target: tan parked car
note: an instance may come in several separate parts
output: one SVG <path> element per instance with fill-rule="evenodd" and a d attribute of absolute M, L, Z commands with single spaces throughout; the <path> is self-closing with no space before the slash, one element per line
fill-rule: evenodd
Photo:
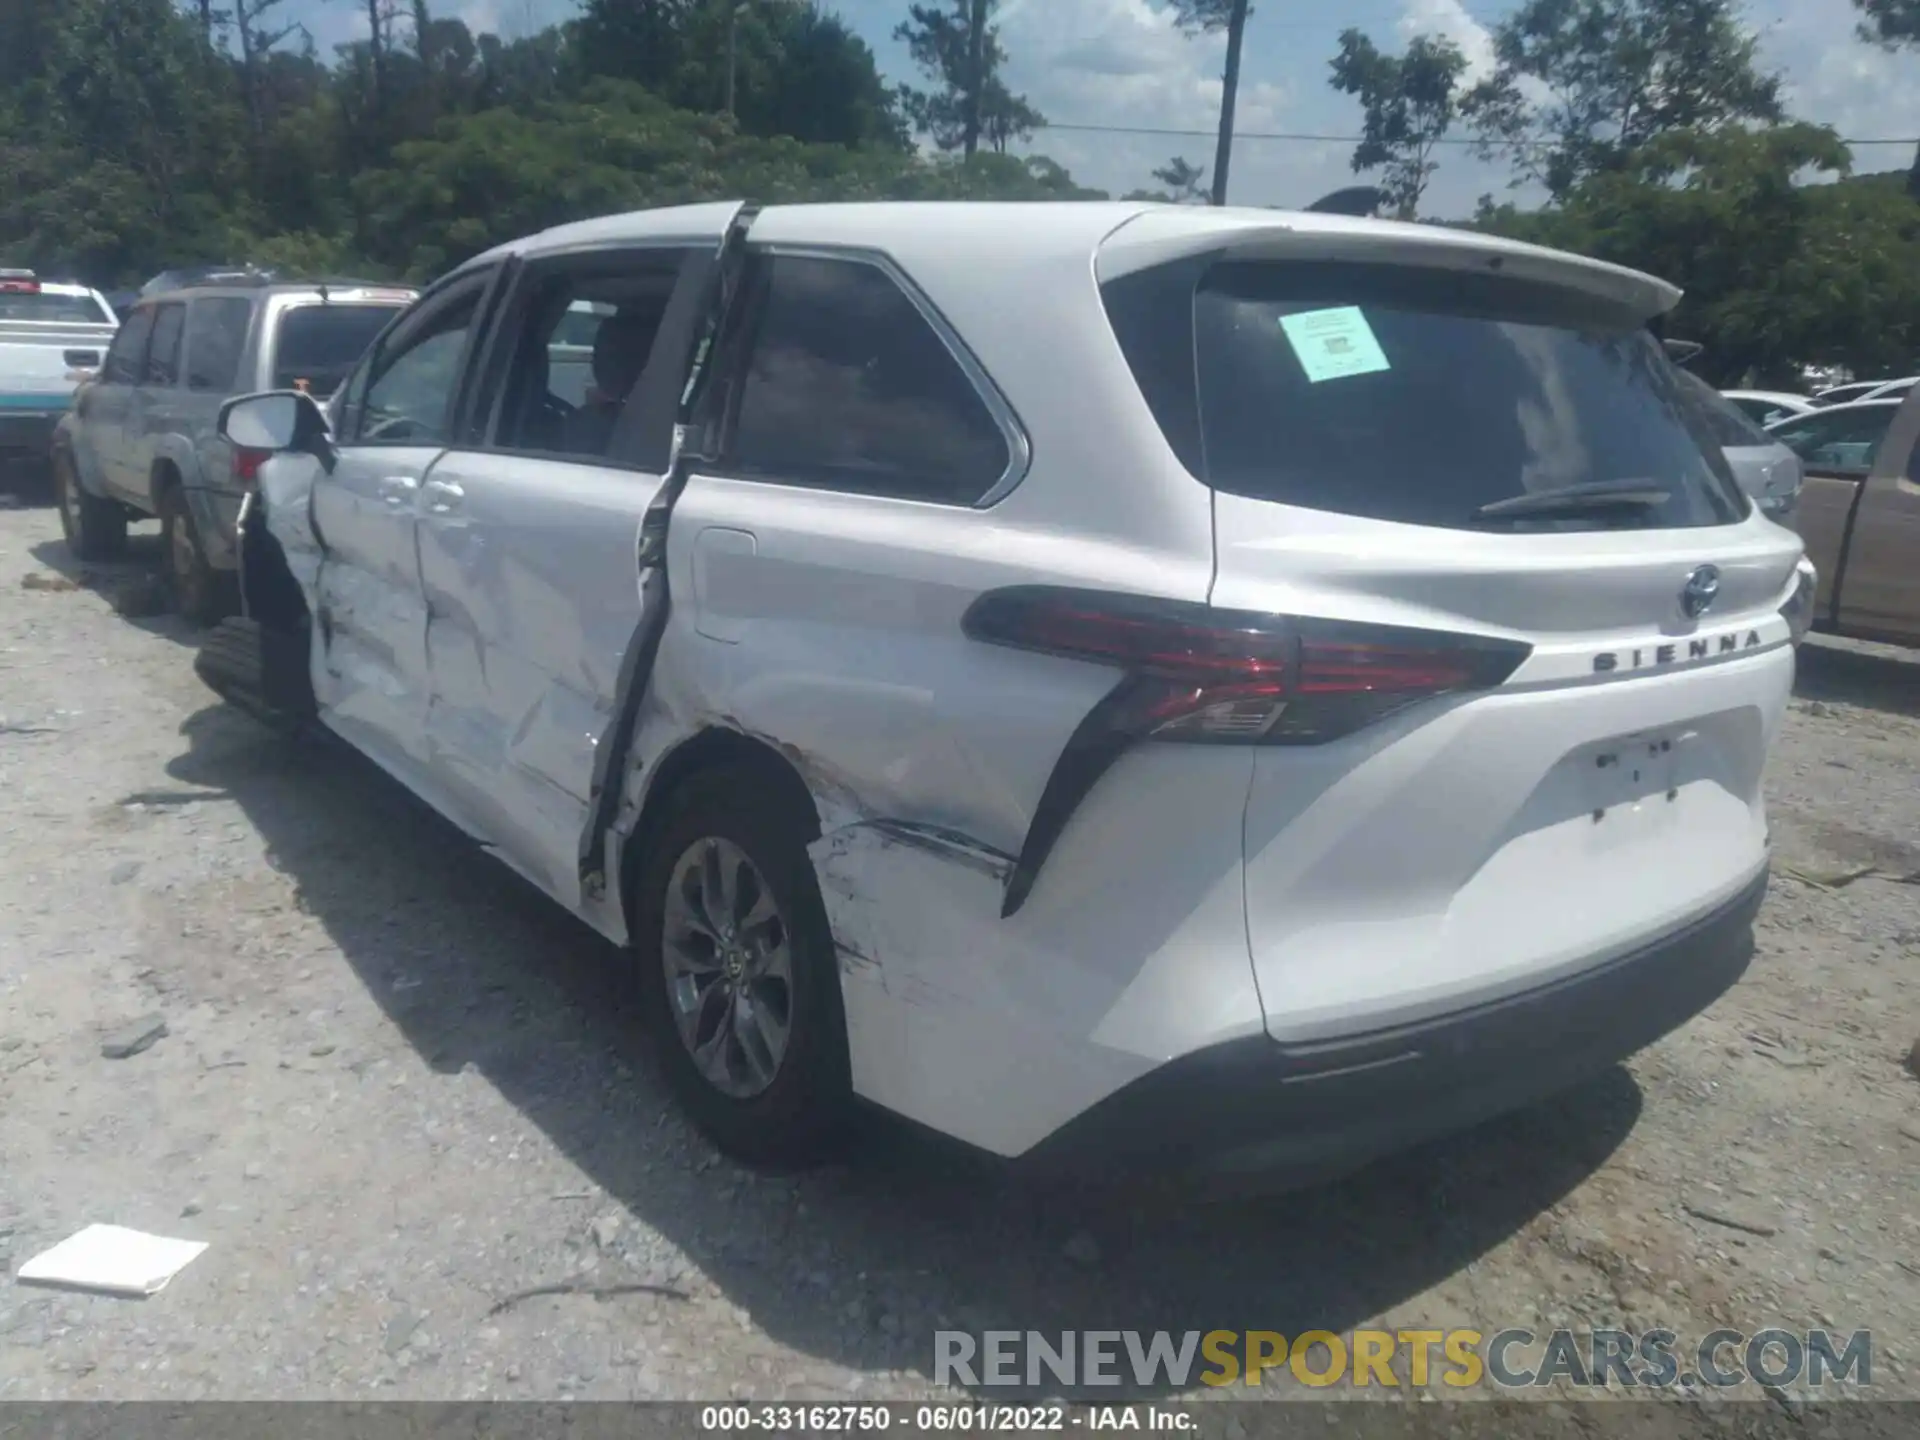
<path fill-rule="evenodd" d="M 1814 629 L 1877 640 L 1920 645 L 1920 389 L 1913 389 L 1901 400 L 1874 400 L 1829 407 L 1776 422 L 1769 430 L 1802 458 L 1805 478 L 1795 522 L 1819 576 Z"/>

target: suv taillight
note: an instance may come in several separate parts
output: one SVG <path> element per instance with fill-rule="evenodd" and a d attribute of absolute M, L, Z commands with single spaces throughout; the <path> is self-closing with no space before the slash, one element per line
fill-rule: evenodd
<path fill-rule="evenodd" d="M 1817 570 L 1811 561 L 1803 557 L 1796 566 L 1793 588 L 1787 600 L 1780 608 L 1780 614 L 1788 623 L 1791 642 L 1797 646 L 1811 629 L 1817 593 Z"/>
<path fill-rule="evenodd" d="M 1532 651 L 1524 642 L 1429 630 L 1225 610 L 1193 603 L 1035 585 L 988 592 L 973 603 L 962 622 L 966 634 L 981 641 L 1115 666 L 1127 676 L 1103 704 L 1107 726 L 1140 739 L 1225 743 L 1313 744 L 1342 737 L 1427 697 L 1492 688 L 1507 680 Z"/>
<path fill-rule="evenodd" d="M 244 488 L 251 488 L 257 484 L 260 467 L 274 453 L 269 450 L 235 446 L 232 449 L 232 476 L 235 482 Z"/>
<path fill-rule="evenodd" d="M 1497 687 L 1532 653 L 1526 643 L 1439 631 L 1225 610 L 1202 604 L 1064 587 L 1022 586 L 988 592 L 975 600 L 962 619 L 964 633 L 978 641 L 1112 666 L 1124 675 L 1069 736 L 1040 796 L 1021 849 L 1007 877 L 1001 915 L 1010 917 L 1024 905 L 1045 860 L 1088 792 L 1128 749 L 1145 740 L 1221 743 L 1316 744 L 1343 737 L 1427 697 Z"/>

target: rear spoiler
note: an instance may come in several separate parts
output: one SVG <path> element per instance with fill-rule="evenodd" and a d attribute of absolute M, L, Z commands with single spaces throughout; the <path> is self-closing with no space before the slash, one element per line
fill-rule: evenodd
<path fill-rule="evenodd" d="M 1310 259 L 1367 261 L 1455 271 L 1496 270 L 1515 277 L 1570 289 L 1604 302 L 1635 323 L 1645 323 L 1675 307 L 1682 290 L 1651 275 L 1587 257 L 1446 226 L 1364 219 L 1322 211 L 1284 212 L 1168 206 L 1144 208 L 1113 231 L 1101 245 L 1094 263 L 1101 284 L 1148 268 L 1208 254 L 1225 259 Z"/>

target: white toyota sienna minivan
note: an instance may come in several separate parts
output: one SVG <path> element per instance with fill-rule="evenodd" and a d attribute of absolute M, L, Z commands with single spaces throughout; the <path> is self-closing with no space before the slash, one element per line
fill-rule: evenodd
<path fill-rule="evenodd" d="M 436 284 L 380 337 L 326 409 L 294 393 L 234 400 L 221 422 L 232 443 L 267 455 L 242 528 L 247 615 L 215 633 L 198 663 L 217 690 L 269 719 L 317 722 L 365 753 L 556 901 L 628 948 L 661 1065 L 700 1126 L 741 1158 L 786 1164 L 820 1153 L 859 1099 L 1026 1163 L 1181 1168 L 1226 1164 L 1314 1178 L 1522 1104 L 1619 1060 L 1699 1012 L 1742 973 L 1769 863 L 1761 777 L 1789 692 L 1812 583 L 1797 537 L 1755 512 L 1683 394 L 1655 332 L 1679 292 L 1641 273 L 1472 233 L 1329 216 L 1126 204 L 694 206 L 571 224 L 478 256 Z"/>

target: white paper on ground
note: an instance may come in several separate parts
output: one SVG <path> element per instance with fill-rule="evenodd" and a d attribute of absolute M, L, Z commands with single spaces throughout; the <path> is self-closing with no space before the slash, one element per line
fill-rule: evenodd
<path fill-rule="evenodd" d="M 182 1269 L 208 1247 L 206 1243 L 157 1236 L 118 1226 L 93 1224 L 24 1263 L 15 1274 L 19 1282 L 80 1289 L 119 1295 L 145 1296 L 157 1293 Z"/>

